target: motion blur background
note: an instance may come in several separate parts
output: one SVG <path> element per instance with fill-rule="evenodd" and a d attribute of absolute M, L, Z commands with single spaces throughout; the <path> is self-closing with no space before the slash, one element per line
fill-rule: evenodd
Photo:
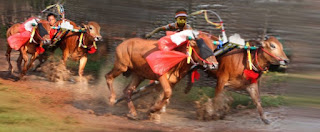
<path fill-rule="evenodd" d="M 285 47 L 285 51 L 291 60 L 291 64 L 287 68 L 282 75 L 286 83 L 281 88 L 281 94 L 289 95 L 291 103 L 314 108 L 320 108 L 319 100 L 320 90 L 319 86 L 320 76 L 320 54 L 318 54 L 320 46 L 319 44 L 320 38 L 320 0 L 89 0 L 67 0 L 64 5 L 66 14 L 66 18 L 74 21 L 79 24 L 88 21 L 97 21 L 101 26 L 103 37 L 105 41 L 99 43 L 98 57 L 104 58 L 103 63 L 110 64 L 114 61 L 114 49 L 121 42 L 123 38 L 140 37 L 156 28 L 167 24 L 174 21 L 174 13 L 176 9 L 181 8 L 187 9 L 189 13 L 203 9 L 207 9 L 217 12 L 221 17 L 225 24 L 227 35 L 229 36 L 234 33 L 239 33 L 244 39 L 256 39 L 261 38 L 264 32 L 278 37 Z M 31 16 L 42 16 L 44 19 L 46 15 L 39 12 L 49 5 L 58 2 L 54 0 L 1 0 L 0 5 L 1 37 L 5 39 L 5 32 L 8 27 L 17 22 L 22 22 Z M 202 15 L 188 19 L 188 23 L 195 29 L 209 32 L 213 34 L 219 34 L 219 30 L 206 23 Z M 209 79 L 202 79 L 195 84 L 198 86 L 214 86 L 214 82 Z M 98 74 L 104 75 L 107 71 L 104 67 L 100 67 Z M 154 39 L 159 38 L 164 35 L 164 31 L 155 35 Z M 215 16 L 209 14 L 210 20 L 217 21 Z M 272 89 L 279 90 L 277 85 L 272 85 Z M 267 83 L 275 83 L 271 81 Z"/>

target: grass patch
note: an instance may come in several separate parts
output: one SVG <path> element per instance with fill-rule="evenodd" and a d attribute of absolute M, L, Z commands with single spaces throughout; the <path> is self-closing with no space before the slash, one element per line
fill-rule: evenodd
<path fill-rule="evenodd" d="M 64 123 L 69 124 L 79 124 L 79 123 L 74 117 L 70 116 L 66 116 L 64 119 Z"/>
<path fill-rule="evenodd" d="M 269 88 L 278 87 L 277 85 L 285 82 L 289 80 L 288 79 L 287 74 L 276 72 L 269 72 L 267 73 L 262 75 L 261 80 L 260 78 L 261 83 L 260 84 L 262 85 L 259 85 L 265 88 Z"/>
<path fill-rule="evenodd" d="M 40 98 L 40 102 L 44 104 L 48 104 L 52 103 L 52 98 L 50 97 L 45 96 Z"/>
<path fill-rule="evenodd" d="M 6 38 L 6 34 L 8 27 L 6 26 L 1 25 L 0 28 L 0 38 Z"/>
<path fill-rule="evenodd" d="M 282 105 L 286 105 L 288 104 L 287 100 L 285 100 L 284 96 L 262 96 L 261 98 L 262 106 L 265 107 L 278 107 Z"/>
<path fill-rule="evenodd" d="M 85 70 L 85 74 L 90 74 L 96 77 L 98 77 L 100 72 L 100 69 L 103 68 L 108 68 L 105 65 L 106 58 L 97 54 L 89 54 L 88 56 L 88 60 L 85 67 L 84 72 Z M 66 64 L 67 68 L 76 73 L 78 73 L 79 65 L 79 61 L 70 60 L 72 59 L 70 58 L 69 58 Z M 51 61 L 59 62 L 60 61 L 62 57 L 62 53 L 61 49 L 56 49 L 54 55 L 51 59 Z"/>
<path fill-rule="evenodd" d="M 287 104 L 287 100 L 282 96 L 266 95 L 265 96 L 261 96 L 261 101 L 262 107 L 278 107 L 282 105 L 286 105 Z M 232 92 L 230 92 L 233 98 L 234 98 L 234 102 L 232 103 L 232 107 L 235 108 L 239 105 L 248 106 L 248 108 L 256 108 L 256 107 L 253 102 L 250 96 L 240 94 Z"/>
<path fill-rule="evenodd" d="M 20 112 L 10 112 L 13 110 L 17 111 L 17 109 L 9 108 L 7 108 L 12 110 L 10 111 L 2 112 L 0 115 L 0 124 L 13 124 L 11 125 L 18 124 L 16 125 L 25 124 L 32 124 L 36 123 L 36 122 L 41 120 L 45 118 L 41 117 L 37 117 L 39 116 L 31 114 L 27 114 Z"/>
<path fill-rule="evenodd" d="M 214 88 L 210 87 L 193 87 L 190 92 L 187 96 L 188 101 L 196 101 L 200 99 L 205 96 L 206 97 L 210 97 L 211 99 L 214 95 Z"/>
<path fill-rule="evenodd" d="M 15 108 L 4 106 L 0 106 L 0 113 L 8 112 L 14 110 L 15 110 Z"/>
<path fill-rule="evenodd" d="M 2 87 L 1 86 L 0 91 L 5 91 L 9 88 L 5 87 Z"/>
<path fill-rule="evenodd" d="M 289 105 L 303 106 L 308 107 L 320 108 L 320 97 L 305 96 L 301 96 L 291 95 L 289 96 L 285 96 L 286 101 L 287 100 Z"/>
<path fill-rule="evenodd" d="M 40 131 L 38 132 L 47 131 L 70 131 L 76 127 L 71 124 L 67 124 L 64 122 L 64 118 L 57 117 L 57 116 L 47 112 L 47 110 L 41 107 L 41 102 L 47 102 L 51 100 L 47 98 L 42 98 L 41 101 L 35 101 L 32 94 L 23 93 L 18 90 L 9 86 L 4 85 L 0 85 L 0 89 L 6 89 L 0 91 L 0 132 L 8 132 L 12 131 L 17 132 L 35 132 Z M 68 121 L 72 123 L 77 122 L 76 119 L 70 119 Z"/>
<path fill-rule="evenodd" d="M 269 77 L 266 81 L 265 79 L 266 83 L 278 83 L 285 82 L 287 79 L 286 75 L 285 77 L 283 73 L 275 72 L 269 72 L 263 75 Z"/>

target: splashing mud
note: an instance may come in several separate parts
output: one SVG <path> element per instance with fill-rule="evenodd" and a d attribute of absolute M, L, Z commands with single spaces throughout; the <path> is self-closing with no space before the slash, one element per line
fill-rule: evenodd
<path fill-rule="evenodd" d="M 212 98 L 204 97 L 200 99 L 201 100 L 195 102 L 196 108 L 197 117 L 199 120 L 203 120 L 207 121 L 212 120 L 217 120 L 222 119 L 224 118 L 226 114 L 230 112 L 232 101 L 233 103 L 233 98 L 229 95 L 224 92 L 217 100 L 215 100 Z"/>
<path fill-rule="evenodd" d="M 46 62 L 46 64 L 45 62 L 41 68 L 41 71 L 46 75 L 44 76 L 50 80 L 50 81 L 57 82 L 66 81 L 71 79 L 71 73 L 66 67 L 64 64 L 57 62 Z"/>

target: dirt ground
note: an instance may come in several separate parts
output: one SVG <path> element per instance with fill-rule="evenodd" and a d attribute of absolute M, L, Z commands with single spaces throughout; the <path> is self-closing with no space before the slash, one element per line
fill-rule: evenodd
<path fill-rule="evenodd" d="M 212 121 L 200 121 L 196 119 L 195 108 L 191 102 L 182 102 L 176 99 L 172 99 L 166 113 L 162 114 L 160 123 L 155 123 L 148 120 L 146 114 L 148 105 L 141 105 L 139 99 L 135 103 L 142 119 L 137 121 L 128 119 L 124 116 L 128 111 L 127 107 L 125 103 L 120 103 L 113 107 L 108 106 L 107 101 L 108 90 L 106 84 L 100 83 L 77 83 L 65 81 L 66 82 L 50 82 L 38 72 L 28 72 L 25 80 L 15 81 L 16 77 L 7 75 L 7 63 L 4 54 L 4 50 L 0 50 L 0 83 L 9 86 L 13 89 L 22 93 L 28 93 L 33 95 L 33 99 L 38 101 L 45 97 L 50 99 L 50 103 L 43 103 L 36 106 L 39 110 L 47 112 L 53 116 L 63 116 L 70 115 L 75 118 L 79 123 L 75 125 L 79 127 L 74 131 L 176 131 L 186 132 L 197 131 L 215 131 L 219 132 L 224 131 L 229 132 L 238 131 L 243 131 L 247 132 L 254 131 L 297 131 L 320 131 L 320 114 L 318 109 L 290 107 L 286 106 L 278 108 L 266 108 L 267 117 L 273 122 L 269 125 L 266 125 L 260 120 L 256 109 L 234 110 L 224 120 Z M 13 52 L 12 57 L 13 66 L 16 67 L 14 61 L 17 58 L 18 52 Z M 148 102 L 148 100 L 143 101 Z"/>

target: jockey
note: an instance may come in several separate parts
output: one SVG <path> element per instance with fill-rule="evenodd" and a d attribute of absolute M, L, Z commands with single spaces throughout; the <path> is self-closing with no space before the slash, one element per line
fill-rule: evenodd
<path fill-rule="evenodd" d="M 56 15 L 52 13 L 49 13 L 47 16 L 47 20 L 52 28 L 52 25 L 53 27 L 56 22 L 57 22 Z"/>
<path fill-rule="evenodd" d="M 178 9 L 175 14 L 175 18 L 176 22 L 175 23 L 171 23 L 165 26 L 159 27 L 154 30 L 150 33 L 145 36 L 147 38 L 149 38 L 154 34 L 160 31 L 175 31 L 179 32 L 187 29 L 192 29 L 190 25 L 186 23 L 187 18 L 188 14 L 187 16 L 187 11 L 184 9 Z"/>
<path fill-rule="evenodd" d="M 55 14 L 51 13 L 50 12 L 47 16 L 47 20 L 49 23 L 51 27 L 55 26 L 56 21 L 57 23 L 57 18 L 56 20 L 57 16 Z M 49 34 L 51 39 L 52 39 L 55 34 L 57 31 L 56 29 L 51 29 Z"/>

